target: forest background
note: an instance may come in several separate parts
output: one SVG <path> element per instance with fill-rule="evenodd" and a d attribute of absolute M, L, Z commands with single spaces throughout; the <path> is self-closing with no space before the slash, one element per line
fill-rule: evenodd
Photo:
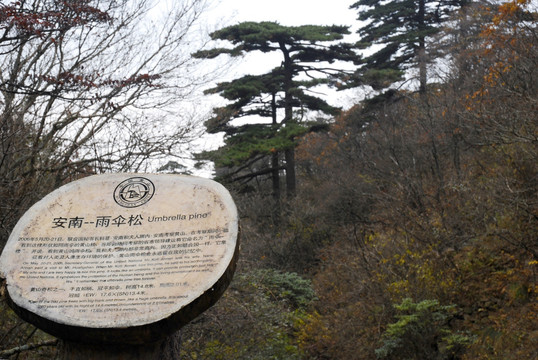
<path fill-rule="evenodd" d="M 181 359 L 533 359 L 538 357 L 538 255 L 537 98 L 537 3 L 527 0 L 491 2 L 404 0 L 349 2 L 362 24 L 359 43 L 345 43 L 346 26 L 284 26 L 274 23 L 242 23 L 212 32 L 212 41 L 186 54 L 184 49 L 201 37 L 194 27 L 206 4 L 199 0 L 176 3 L 163 14 L 153 12 L 151 1 L 42 1 L 0 4 L 0 243 L 3 247 L 15 223 L 28 207 L 58 186 L 81 177 L 104 172 L 151 170 L 155 160 L 167 160 L 160 172 L 183 172 L 180 154 L 197 136 L 196 123 L 204 120 L 208 132 L 225 133 L 223 147 L 197 155 L 198 161 L 214 161 L 218 179 L 232 191 L 242 219 L 241 255 L 234 280 L 220 302 L 181 330 Z M 251 52 L 280 53 L 283 58 L 267 74 L 239 77 L 205 91 L 229 100 L 201 120 L 187 111 L 193 93 L 215 75 L 201 72 L 214 62 Z M 0 307 L 0 357 L 16 359 L 55 358 L 57 340 L 16 318 L 2 296 Z M 318 86 L 368 89 L 369 96 L 343 112 L 316 96 Z M 267 122 L 236 122 L 252 115 L 267 117 Z M 154 24 L 162 24 L 157 36 L 140 36 L 140 31 L 155 34 Z M 378 46 L 362 58 L 359 51 Z"/>

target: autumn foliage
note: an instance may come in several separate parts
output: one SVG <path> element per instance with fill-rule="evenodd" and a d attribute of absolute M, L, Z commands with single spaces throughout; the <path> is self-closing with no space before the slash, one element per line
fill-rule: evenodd
<path fill-rule="evenodd" d="M 302 149 L 303 163 L 308 172 L 323 177 L 323 194 L 316 198 L 317 208 L 327 211 L 323 216 L 339 213 L 340 226 L 334 229 L 332 243 L 320 250 L 321 265 L 316 267 L 314 279 L 320 300 L 316 307 L 318 314 L 302 330 L 302 342 L 312 358 L 392 359 L 529 359 L 538 357 L 537 278 L 538 253 L 537 152 L 537 85 L 532 81 L 537 75 L 536 14 L 528 11 L 524 0 L 501 4 L 497 9 L 476 8 L 482 13 L 489 12 L 491 20 L 476 35 L 476 42 L 457 49 L 453 63 L 460 65 L 445 82 L 431 85 L 424 96 L 402 91 L 391 92 L 357 106 L 336 121 L 332 132 L 323 137 L 317 134 L 305 139 Z M 423 308 L 428 300 L 451 308 L 441 316 L 436 310 Z M 415 335 L 421 340 L 420 348 L 409 352 L 416 344 Z M 470 59 L 480 59 L 468 67 Z M 427 337 L 437 332 L 438 338 Z"/>

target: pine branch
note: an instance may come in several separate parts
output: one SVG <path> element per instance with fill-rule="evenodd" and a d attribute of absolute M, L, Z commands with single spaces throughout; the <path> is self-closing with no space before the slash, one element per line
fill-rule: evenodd
<path fill-rule="evenodd" d="M 251 173 L 236 177 L 230 180 L 233 182 L 236 182 L 241 180 L 248 179 L 248 181 L 247 182 L 258 176 L 265 175 L 271 173 L 275 170 L 285 170 L 285 166 L 280 166 L 276 168 L 268 168 L 260 170 L 256 172 Z"/>

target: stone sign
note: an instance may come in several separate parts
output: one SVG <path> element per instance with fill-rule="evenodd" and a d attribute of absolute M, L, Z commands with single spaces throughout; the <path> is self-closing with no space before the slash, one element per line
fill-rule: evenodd
<path fill-rule="evenodd" d="M 133 174 L 113 174 L 92 176 L 68 184 L 51 193 L 33 206 L 20 220 L 13 231 L 0 258 L 0 276 L 6 280 L 8 297 L 12 306 L 21 317 L 54 335 L 72 340 L 108 341 L 111 334 L 120 335 L 121 341 L 141 342 L 155 339 L 177 329 L 209 307 L 218 299 L 228 284 L 234 271 L 238 245 L 238 217 L 232 198 L 224 187 L 211 180 L 179 175 Z"/>

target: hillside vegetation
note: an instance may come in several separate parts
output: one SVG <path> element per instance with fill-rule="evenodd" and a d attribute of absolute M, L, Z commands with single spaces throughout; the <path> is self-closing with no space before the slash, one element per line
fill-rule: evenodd
<path fill-rule="evenodd" d="M 242 214 L 243 237 L 242 258 L 238 276 L 223 300 L 208 314 L 185 330 L 184 357 L 190 359 L 529 359 L 538 358 L 538 176 L 537 78 L 538 56 L 536 14 L 525 13 L 524 1 L 507 3 L 498 8 L 477 6 L 459 12 L 454 27 L 437 35 L 439 50 L 449 54 L 438 82 L 429 81 L 425 92 L 390 90 L 360 103 L 334 119 L 328 132 L 311 132 L 301 138 L 297 150 L 299 195 L 286 203 L 282 212 L 275 217 L 269 182 L 255 187 L 239 187 L 236 197 Z M 315 295 L 305 297 L 305 283 L 298 280 L 297 274 L 308 282 Z"/>

